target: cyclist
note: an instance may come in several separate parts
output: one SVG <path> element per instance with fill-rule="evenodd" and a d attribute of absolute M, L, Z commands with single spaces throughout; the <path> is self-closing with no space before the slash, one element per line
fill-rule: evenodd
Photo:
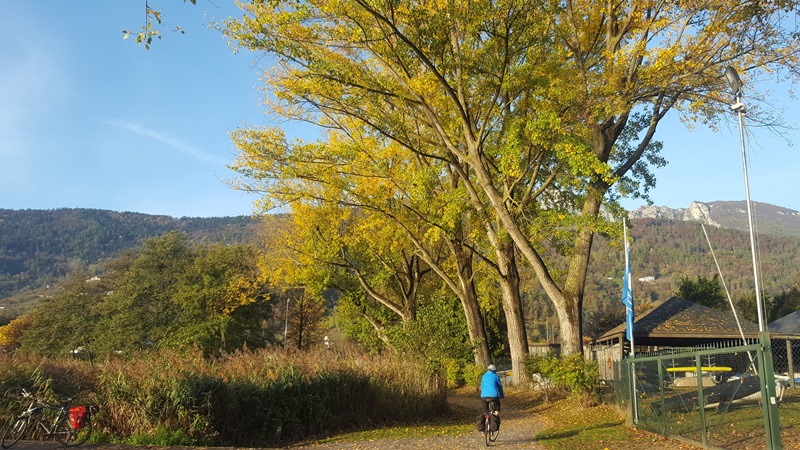
<path fill-rule="evenodd" d="M 496 369 L 495 365 L 491 364 L 487 367 L 487 372 L 483 375 L 481 382 L 481 391 L 480 395 L 483 407 L 483 411 L 488 411 L 489 400 L 493 402 L 495 407 L 495 415 L 499 417 L 500 405 L 500 399 L 505 397 L 504 396 L 503 388 L 500 377 L 496 374 Z"/>

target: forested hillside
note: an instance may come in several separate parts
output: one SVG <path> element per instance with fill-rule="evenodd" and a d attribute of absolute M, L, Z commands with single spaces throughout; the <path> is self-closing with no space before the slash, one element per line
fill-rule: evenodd
<path fill-rule="evenodd" d="M 186 232 L 191 242 L 216 242 L 239 243 L 251 242 L 257 234 L 257 219 L 248 217 L 196 218 L 175 218 L 137 213 L 87 209 L 19 210 L 0 209 L 0 306 L 10 310 L 16 305 L 27 303 L 33 298 L 43 295 L 48 286 L 71 271 L 83 266 L 89 267 L 118 255 L 121 250 L 138 246 L 143 239 L 161 235 L 169 231 L 178 230 Z"/>
<path fill-rule="evenodd" d="M 683 278 L 695 279 L 699 276 L 710 278 L 718 274 L 711 251 L 699 223 L 664 219 L 637 219 L 632 221 L 629 231 L 632 236 L 631 257 L 634 296 L 638 311 L 643 312 L 651 305 L 667 299 L 676 293 Z M 705 226 L 724 279 L 734 301 L 754 295 L 752 260 L 748 233 L 742 231 Z M 768 300 L 790 289 L 800 278 L 800 239 L 782 236 L 760 235 L 757 240 L 762 290 Z M 623 251 L 618 248 L 610 248 L 605 239 L 599 237 L 595 242 L 587 283 L 586 298 L 587 308 L 594 311 L 612 308 L 621 312 L 621 281 L 624 269 Z"/>
<path fill-rule="evenodd" d="M 632 237 L 631 258 L 634 297 L 637 313 L 640 314 L 676 294 L 684 277 L 694 280 L 699 276 L 711 278 L 718 274 L 714 261 L 700 223 L 680 220 L 643 218 L 630 221 L 629 232 Z M 621 303 L 622 279 L 624 268 L 624 258 L 620 242 L 611 247 L 605 238 L 599 236 L 595 239 L 586 286 L 584 319 L 585 332 L 590 335 L 606 331 L 624 321 L 624 308 Z M 737 230 L 718 228 L 705 225 L 722 272 L 722 277 L 735 301 L 754 296 L 752 260 L 748 233 Z M 800 239 L 783 236 L 760 235 L 757 241 L 763 292 L 767 301 L 788 290 L 800 280 Z M 526 317 L 533 340 L 545 339 L 548 334 L 545 323 L 554 324 L 550 308 L 535 282 L 530 282 L 529 308 Z"/>
<path fill-rule="evenodd" d="M 0 210 L 0 304 L 6 315 L 18 313 L 46 292 L 46 287 L 76 268 L 83 266 L 90 267 L 118 255 L 121 250 L 138 246 L 142 239 L 174 230 L 185 231 L 192 242 L 221 242 L 238 243 L 255 242 L 260 226 L 258 220 L 250 217 L 206 218 L 181 218 L 85 209 L 61 209 L 45 211 L 22 211 Z M 713 277 L 717 271 L 700 223 L 688 221 L 644 218 L 631 220 L 633 288 L 638 310 L 646 310 L 649 305 L 666 299 L 676 293 L 682 278 Z M 586 308 L 590 316 L 615 316 L 621 313 L 621 282 L 624 266 L 623 255 L 618 243 L 612 247 L 603 237 L 596 237 L 586 289 Z M 748 233 L 742 231 L 706 226 L 726 283 L 735 300 L 753 294 L 753 277 Z M 783 236 L 760 235 L 758 241 L 763 290 L 767 298 L 776 296 L 797 283 L 800 275 L 800 239 Z M 522 276 L 527 278 L 529 305 L 528 322 L 543 338 L 547 333 L 544 324 L 553 317 L 532 276 L 523 270 Z"/>

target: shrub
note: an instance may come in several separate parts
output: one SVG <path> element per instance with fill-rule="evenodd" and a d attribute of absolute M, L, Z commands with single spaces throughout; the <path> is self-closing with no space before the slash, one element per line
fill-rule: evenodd
<path fill-rule="evenodd" d="M 457 360 L 449 358 L 445 358 L 442 363 L 444 367 L 446 381 L 448 387 L 456 387 L 460 386 L 464 384 L 464 375 L 462 370 L 462 366 Z"/>
<path fill-rule="evenodd" d="M 555 370 L 552 371 L 551 375 L 557 386 L 562 386 L 567 389 L 575 396 L 579 396 L 593 392 L 597 385 L 598 379 L 598 367 L 595 361 L 585 359 L 582 354 L 577 353 L 561 358 L 560 363 Z"/>
<path fill-rule="evenodd" d="M 576 397 L 591 397 L 597 385 L 598 377 L 598 367 L 595 361 L 585 359 L 581 353 L 561 357 L 551 354 L 544 356 L 529 356 L 523 364 L 531 379 L 538 379 L 534 374 L 541 375 L 541 387 L 546 391 L 551 387 L 561 389 Z"/>
<path fill-rule="evenodd" d="M 463 370 L 463 374 L 466 385 L 477 386 L 479 385 L 481 378 L 484 372 L 484 368 L 474 363 L 466 364 Z"/>

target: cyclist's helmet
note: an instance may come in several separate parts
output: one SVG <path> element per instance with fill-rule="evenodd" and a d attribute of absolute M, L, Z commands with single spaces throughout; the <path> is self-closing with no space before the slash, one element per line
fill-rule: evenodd
<path fill-rule="evenodd" d="M 496 366 L 492 364 L 490 364 L 487 368 L 487 370 L 492 371 L 496 371 Z"/>

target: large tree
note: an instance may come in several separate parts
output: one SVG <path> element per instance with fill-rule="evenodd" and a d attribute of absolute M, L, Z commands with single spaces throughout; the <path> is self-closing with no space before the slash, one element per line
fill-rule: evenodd
<path fill-rule="evenodd" d="M 682 298 L 710 308 L 727 308 L 727 303 L 725 294 L 718 275 L 716 273 L 711 279 L 701 275 L 698 275 L 695 281 L 685 276 L 681 278 L 681 283 L 676 295 Z"/>
<path fill-rule="evenodd" d="M 797 9 L 796 1 L 708 1 L 666 2 L 649 0 L 611 1 L 486 0 L 480 1 L 404 2 L 356 0 L 275 1 L 242 4 L 246 16 L 226 23 L 225 31 L 236 45 L 276 56 L 275 63 L 266 73 L 272 111 L 286 117 L 307 120 L 339 131 L 363 145 L 362 133 L 351 133 L 359 127 L 372 130 L 370 138 L 387 140 L 422 161 L 445 162 L 459 180 L 460 191 L 481 220 L 512 241 L 532 269 L 558 314 L 564 353 L 581 352 L 581 309 L 593 234 L 612 230 L 599 214 L 604 203 L 618 214 L 617 195 L 641 195 L 654 183 L 647 165 L 657 157 L 653 140 L 659 123 L 671 110 L 692 121 L 713 122 L 727 110 L 730 97 L 721 74 L 728 64 L 739 67 L 747 79 L 783 68 L 794 74 L 800 47 L 790 19 Z M 568 266 L 561 269 L 548 257 L 549 248 L 568 256 Z"/>
<path fill-rule="evenodd" d="M 158 237 L 145 240 L 140 248 L 112 262 L 110 272 L 114 277 L 89 311 L 96 319 L 90 334 L 92 351 L 102 355 L 158 348 L 199 348 L 210 354 L 235 350 L 243 347 L 256 348 L 265 346 L 270 338 L 265 332 L 265 325 L 270 313 L 267 291 L 261 272 L 256 265 L 257 255 L 253 248 L 235 245 L 215 245 L 195 248 L 190 246 L 185 233 L 171 232 Z"/>
<path fill-rule="evenodd" d="M 30 311 L 19 319 L 19 323 L 27 325 L 18 340 L 23 350 L 52 357 L 66 357 L 78 349 L 92 349 L 94 329 L 100 317 L 93 307 L 101 301 L 111 289 L 113 276 L 102 279 L 90 275 L 87 270 L 83 268 L 70 273 L 60 285 L 62 293 L 52 297 L 45 297 Z"/>
<path fill-rule="evenodd" d="M 353 256 L 373 246 L 368 252 L 373 264 L 383 264 L 373 257 L 406 248 L 413 252 L 404 269 L 395 265 L 394 274 L 411 271 L 401 276 L 414 282 L 416 259 L 421 260 L 461 302 L 470 339 L 475 348 L 475 362 L 486 366 L 490 358 L 475 280 L 477 276 L 475 266 L 476 251 L 471 233 L 470 209 L 460 197 L 452 195 L 450 184 L 458 182 L 457 178 L 441 174 L 448 170 L 421 164 L 419 158 L 409 159 L 396 144 L 370 136 L 368 131 L 357 123 L 348 125 L 346 137 L 331 133 L 329 141 L 316 143 L 288 143 L 279 129 L 244 130 L 233 134 L 241 153 L 234 168 L 248 177 L 238 185 L 246 189 L 265 192 L 267 204 L 291 204 L 301 230 L 310 229 L 312 233 L 304 232 L 305 246 L 313 248 L 314 258 L 347 270 L 355 275 L 368 296 L 395 312 L 406 322 L 413 319 L 413 305 L 416 287 L 412 284 L 394 300 L 380 293 L 366 276 L 368 271 L 359 267 Z M 379 333 L 383 332 L 383 324 L 365 315 Z M 299 273 L 306 272 L 309 264 L 304 264 Z M 353 137 L 364 132 L 367 136 Z"/>
<path fill-rule="evenodd" d="M 358 309 L 360 318 L 369 322 L 383 343 L 390 344 L 387 328 L 398 325 L 403 327 L 415 319 L 420 294 L 425 275 L 431 271 L 420 260 L 407 241 L 398 235 L 402 233 L 385 217 L 355 208 L 344 208 L 335 202 L 325 202 L 307 203 L 295 202 L 292 207 L 291 224 L 284 229 L 272 232 L 274 240 L 268 247 L 272 249 L 265 254 L 268 270 L 275 286 L 289 288 L 301 287 L 319 294 L 327 288 L 335 289 L 344 294 L 340 302 L 358 299 L 353 306 Z M 266 216 L 268 223 L 272 216 Z"/>

